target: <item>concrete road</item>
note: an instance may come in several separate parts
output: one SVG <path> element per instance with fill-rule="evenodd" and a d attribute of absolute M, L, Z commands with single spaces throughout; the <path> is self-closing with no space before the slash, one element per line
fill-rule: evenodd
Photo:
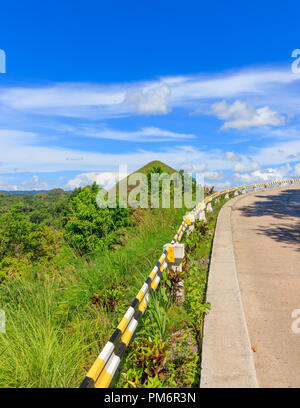
<path fill-rule="evenodd" d="M 256 192 L 236 201 L 233 205 L 231 215 L 232 237 L 237 273 L 251 346 L 256 350 L 253 354 L 258 382 L 260 387 L 300 387 L 300 334 L 292 332 L 292 324 L 295 319 L 292 315 L 293 310 L 300 309 L 300 186 L 295 186 L 288 187 Z"/>

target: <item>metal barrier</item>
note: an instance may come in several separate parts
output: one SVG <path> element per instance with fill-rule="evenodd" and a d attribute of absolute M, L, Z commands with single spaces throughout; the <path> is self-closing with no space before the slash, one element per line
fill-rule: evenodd
<path fill-rule="evenodd" d="M 217 192 L 207 197 L 202 201 L 189 213 L 184 218 L 171 243 L 165 245 L 162 254 L 141 288 L 116 329 L 104 347 L 85 377 L 79 388 L 108 388 L 119 365 L 122 357 L 135 331 L 139 321 L 146 310 L 150 295 L 158 288 L 164 270 L 169 266 L 179 265 L 184 255 L 184 246 L 179 244 L 184 233 L 187 229 L 192 232 L 196 217 L 200 220 L 206 221 L 205 210 L 208 212 L 212 211 L 212 204 L 213 200 L 218 201 L 220 197 L 225 196 L 225 199 L 230 199 L 229 194 L 234 193 L 234 197 L 240 193 L 244 194 L 249 190 L 255 191 L 260 188 L 265 188 L 286 184 L 292 184 L 300 181 L 300 178 L 287 180 L 236 187 Z"/>

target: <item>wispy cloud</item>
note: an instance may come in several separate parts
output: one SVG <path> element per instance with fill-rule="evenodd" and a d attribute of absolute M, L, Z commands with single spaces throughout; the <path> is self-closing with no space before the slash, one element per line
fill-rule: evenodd
<path fill-rule="evenodd" d="M 88 182 L 100 172 L 116 172 L 119 164 L 130 164 L 129 172 L 156 158 L 178 169 L 184 166 L 187 171 L 206 172 L 206 179 L 214 182 L 222 180 L 233 182 L 229 175 L 234 173 L 243 179 L 247 177 L 260 177 L 260 171 L 265 171 L 264 167 L 275 169 L 290 162 L 298 162 L 300 155 L 300 129 L 299 125 L 300 103 L 300 75 L 293 74 L 289 68 L 273 68 L 267 67 L 213 74 L 165 77 L 144 81 L 109 85 L 96 83 L 62 83 L 39 86 L 0 86 L 0 140 L 1 144 L 0 161 L 0 174 L 30 172 L 34 174 L 45 172 L 62 172 L 73 171 L 85 176 L 72 176 L 73 184 Z M 242 142 L 250 138 L 253 149 L 250 159 L 248 148 L 244 146 L 236 152 L 226 152 L 225 138 L 232 140 L 232 134 L 238 134 Z M 228 129 L 226 135 L 218 131 L 219 123 L 215 116 L 224 121 L 223 129 Z M 198 117 L 188 117 L 191 110 L 203 116 L 198 121 Z M 129 143 L 125 146 L 117 141 L 146 143 L 138 146 Z M 106 143 L 101 140 L 112 140 L 117 142 Z M 211 109 L 214 115 L 206 116 Z M 261 143 L 254 146 L 258 138 Z M 167 145 L 159 142 L 172 142 Z"/>
<path fill-rule="evenodd" d="M 1 87 L 0 92 L 0 104 L 6 108 L 38 114 L 72 117 L 101 118 L 110 118 L 140 114 L 145 115 L 164 114 L 170 111 L 175 107 L 188 108 L 196 108 L 200 101 L 206 104 L 210 101 L 222 98 L 232 99 L 237 98 L 259 98 L 260 102 L 280 93 L 282 96 L 281 100 L 283 104 L 288 104 L 289 98 L 293 97 L 293 106 L 296 107 L 299 96 L 295 89 L 292 94 L 288 86 L 300 80 L 300 75 L 296 75 L 286 68 L 258 68 L 256 69 L 217 74 L 164 77 L 150 81 L 122 83 L 112 85 L 81 83 L 60 83 L 47 86 L 27 87 Z"/>
<path fill-rule="evenodd" d="M 229 100 L 233 100 L 239 98 L 247 98 L 261 104 L 267 101 L 283 105 L 289 104 L 288 109 L 293 105 L 295 108 L 295 103 L 298 98 L 296 85 L 300 80 L 300 75 L 296 75 L 291 72 L 290 67 L 285 68 L 259 68 L 248 70 L 244 70 L 228 73 L 221 73 L 213 75 L 188 77 L 183 78 L 182 81 L 171 87 L 173 105 L 178 106 L 188 106 L 192 107 L 196 105 L 196 101 L 202 101 L 207 103 L 214 99 L 225 98 Z M 203 114 L 207 107 L 204 103 L 203 108 L 199 107 L 193 113 Z M 290 98 L 293 98 L 293 103 L 289 105 Z M 282 98 L 278 100 L 278 94 L 281 94 Z M 289 87 L 293 85 L 293 90 Z"/>
<path fill-rule="evenodd" d="M 127 141 L 138 142 L 163 142 L 172 140 L 176 140 L 191 139 L 196 138 L 196 135 L 183 133 L 174 132 L 162 129 L 155 127 L 144 127 L 137 131 L 122 131 L 114 129 L 104 128 L 103 130 L 99 130 L 91 128 L 74 128 L 73 131 L 75 133 L 82 136 L 86 136 L 95 138 Z"/>
<path fill-rule="evenodd" d="M 51 146 L 43 146 L 26 139 L 26 132 L 24 132 L 23 138 L 14 139 L 12 143 L 7 143 L 3 144 L 1 154 L 2 166 L 0 166 L 0 173 L 29 172 L 41 172 L 74 171 L 88 172 L 107 171 L 117 171 L 119 164 L 127 164 L 130 172 L 150 161 L 154 158 L 167 163 L 178 169 L 178 164 L 183 162 L 184 158 L 195 166 L 199 163 L 209 163 L 211 171 L 221 168 L 230 168 L 229 163 L 224 161 L 217 153 L 204 150 L 200 150 L 191 145 L 181 146 L 173 143 L 171 147 L 170 146 L 164 147 L 158 150 L 152 150 L 138 149 L 134 151 L 116 153 L 105 153 Z"/>

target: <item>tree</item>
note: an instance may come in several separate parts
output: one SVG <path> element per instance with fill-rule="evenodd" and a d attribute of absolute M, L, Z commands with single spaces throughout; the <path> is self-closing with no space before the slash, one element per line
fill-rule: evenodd
<path fill-rule="evenodd" d="M 60 232 L 44 224 L 36 224 L 31 222 L 29 214 L 23 204 L 21 203 L 13 206 L 5 213 L 0 216 L 0 281 L 8 275 L 18 276 L 26 269 L 30 268 L 36 261 L 48 261 L 55 256 L 60 247 L 62 236 Z"/>
<path fill-rule="evenodd" d="M 100 189 L 96 182 L 92 185 L 78 190 L 70 196 L 68 210 L 66 216 L 64 230 L 64 237 L 70 246 L 74 248 L 79 255 L 90 253 L 104 247 L 111 247 L 118 239 L 117 229 L 130 224 L 129 213 L 128 209 L 114 208 L 107 208 L 101 209 L 97 206 L 96 199 L 97 194 Z"/>

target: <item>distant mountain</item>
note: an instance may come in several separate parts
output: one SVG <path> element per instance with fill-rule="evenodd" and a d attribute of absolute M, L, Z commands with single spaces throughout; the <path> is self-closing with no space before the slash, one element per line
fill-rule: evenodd
<path fill-rule="evenodd" d="M 62 190 L 64 189 L 57 188 L 55 188 L 51 190 L 37 190 L 19 191 L 21 190 L 12 191 L 0 190 L 0 193 L 4 194 L 23 195 L 35 195 L 43 193 L 43 194 L 52 195 L 59 195 L 69 193 L 69 192 Z"/>
<path fill-rule="evenodd" d="M 161 161 L 156 160 L 148 163 L 139 169 L 129 175 L 125 178 L 120 181 L 113 187 L 108 191 L 112 192 L 117 191 L 117 194 L 118 193 L 120 185 L 124 184 L 122 183 L 127 183 L 128 187 L 127 188 L 128 193 L 136 187 L 137 186 L 129 186 L 128 184 L 128 180 L 130 176 L 137 173 L 141 173 L 146 175 L 149 170 L 153 168 L 158 168 L 159 166 L 162 170 L 162 171 L 170 175 L 174 173 L 178 173 L 179 172 Z"/>
<path fill-rule="evenodd" d="M 41 193 L 48 193 L 48 191 L 46 190 L 37 190 L 19 191 L 18 190 L 12 191 L 0 190 L 0 193 L 6 194 L 21 195 L 35 195 Z"/>

